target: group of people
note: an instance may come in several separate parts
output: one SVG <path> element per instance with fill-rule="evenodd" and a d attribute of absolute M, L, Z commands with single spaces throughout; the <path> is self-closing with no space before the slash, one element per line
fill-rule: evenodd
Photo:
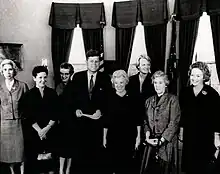
<path fill-rule="evenodd" d="M 60 71 L 61 83 L 54 89 L 46 86 L 48 70 L 45 66 L 35 66 L 32 73 L 35 86 L 29 90 L 26 84 L 16 79 L 17 69 L 13 61 L 7 59 L 2 61 L 0 65 L 0 71 L 5 79 L 0 86 L 1 127 L 0 138 L 0 162 L 8 167 L 10 174 L 25 173 L 50 173 L 69 174 L 73 173 L 84 174 L 178 174 L 179 164 L 178 140 L 183 141 L 182 168 L 186 174 L 211 174 L 211 164 L 217 162 L 220 143 L 220 127 L 218 123 L 218 117 L 219 95 L 213 88 L 205 84 L 210 79 L 210 72 L 206 63 L 200 62 L 193 63 L 189 69 L 189 77 L 190 85 L 182 90 L 179 97 L 168 92 L 169 79 L 163 71 L 150 72 L 151 60 L 147 55 L 141 55 L 137 60 L 136 66 L 139 72 L 129 78 L 125 70 L 115 70 L 111 76 L 99 71 L 100 59 L 98 51 L 91 50 L 86 53 L 87 70 L 75 73 L 71 64 L 67 63 L 60 64 Z M 136 153 L 144 146 L 140 157 Z M 139 158 L 138 165 L 135 158 Z"/>

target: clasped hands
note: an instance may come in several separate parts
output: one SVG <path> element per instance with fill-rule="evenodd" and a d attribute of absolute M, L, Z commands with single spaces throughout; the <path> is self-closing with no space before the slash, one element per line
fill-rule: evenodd
<path fill-rule="evenodd" d="M 95 120 L 99 119 L 102 115 L 100 110 L 96 110 L 96 112 L 95 113 L 91 115 L 89 114 L 85 114 L 79 109 L 77 109 L 76 112 L 76 116 L 79 117 L 80 117 L 84 116 Z"/>
<path fill-rule="evenodd" d="M 50 128 L 51 127 L 47 126 L 43 128 L 38 131 L 38 134 L 41 140 L 46 139 L 46 135 Z"/>

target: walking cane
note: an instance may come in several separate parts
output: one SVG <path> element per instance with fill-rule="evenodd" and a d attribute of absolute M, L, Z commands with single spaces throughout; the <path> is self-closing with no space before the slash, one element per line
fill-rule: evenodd
<path fill-rule="evenodd" d="M 149 162 L 150 156 L 152 149 L 152 147 L 148 145 L 145 147 L 145 148 L 142 161 L 141 165 L 140 174 L 144 174 L 144 172 Z"/>

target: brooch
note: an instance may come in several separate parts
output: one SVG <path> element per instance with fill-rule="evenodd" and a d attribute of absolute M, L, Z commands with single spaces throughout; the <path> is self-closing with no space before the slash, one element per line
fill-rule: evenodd
<path fill-rule="evenodd" d="M 203 95 L 207 95 L 207 92 L 203 90 L 202 93 Z"/>

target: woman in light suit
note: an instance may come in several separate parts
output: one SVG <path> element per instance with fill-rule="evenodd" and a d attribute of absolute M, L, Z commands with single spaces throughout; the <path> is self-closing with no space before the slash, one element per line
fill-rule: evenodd
<path fill-rule="evenodd" d="M 179 103 L 177 97 L 173 95 L 168 93 L 166 89 L 169 81 L 165 73 L 161 71 L 158 71 L 153 74 L 152 78 L 152 82 L 155 90 L 157 94 L 153 96 L 146 100 L 145 106 L 146 110 L 145 125 L 145 130 L 147 146 L 146 145 L 145 153 L 143 158 L 141 170 L 141 174 L 165 174 L 176 173 L 177 165 L 177 161 L 175 157 L 178 151 L 177 146 L 177 135 L 179 127 L 180 114 L 180 110 Z"/>
<path fill-rule="evenodd" d="M 15 78 L 18 69 L 15 63 L 12 60 L 6 59 L 1 62 L 0 67 L 1 74 L 3 75 L 5 80 L 1 83 L 0 88 L 0 107 L 1 111 L 0 130 L 0 162 L 4 163 L 9 164 L 10 168 L 11 174 L 20 173 L 20 171 L 15 171 L 15 164 L 23 163 L 21 169 L 21 173 L 23 173 L 24 149 L 24 142 L 22 126 L 22 117 L 21 112 L 19 105 L 24 94 L 28 89 L 28 87 L 26 83 L 19 81 Z"/>

